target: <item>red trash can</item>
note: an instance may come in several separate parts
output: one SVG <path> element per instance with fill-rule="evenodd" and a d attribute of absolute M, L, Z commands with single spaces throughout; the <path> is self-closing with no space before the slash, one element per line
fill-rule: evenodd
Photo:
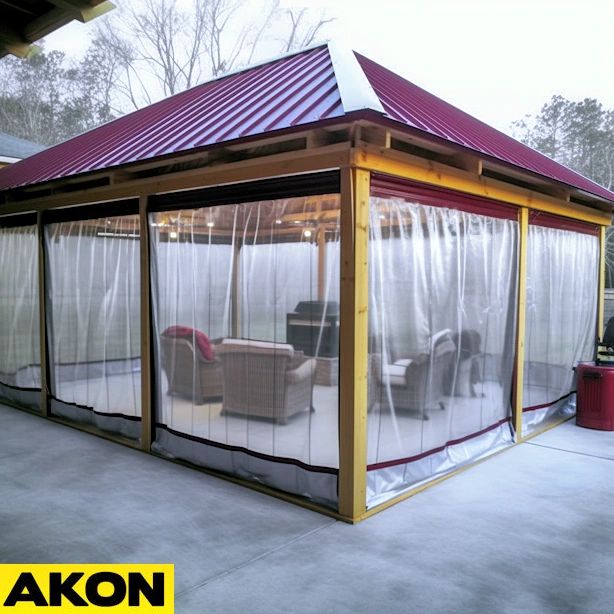
<path fill-rule="evenodd" d="M 614 366 L 608 366 L 598 365 L 594 363 L 581 363 L 576 367 L 577 383 L 577 403 L 576 424 L 583 427 L 610 431 L 614 431 Z"/>

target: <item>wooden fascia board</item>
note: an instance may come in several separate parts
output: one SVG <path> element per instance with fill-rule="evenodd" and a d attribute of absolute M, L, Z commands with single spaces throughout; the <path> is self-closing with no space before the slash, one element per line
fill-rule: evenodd
<path fill-rule="evenodd" d="M 244 182 L 281 176 L 343 168 L 349 166 L 351 148 L 350 143 L 341 143 L 317 149 L 294 152 L 290 155 L 282 153 L 266 157 L 180 172 L 78 191 L 48 196 L 0 205 L 0 215 L 22 213 L 83 204 L 93 204 L 139 196 L 174 192 L 210 186 Z"/>
<path fill-rule="evenodd" d="M 353 148 L 351 155 L 352 166 L 404 178 L 506 203 L 538 210 L 599 225 L 610 225 L 612 213 L 572 203 L 487 177 L 481 176 L 459 169 L 408 154 L 370 147 Z"/>
<path fill-rule="evenodd" d="M 576 194 L 588 200 L 594 201 L 595 205 L 605 207 L 614 205 L 602 197 L 519 167 L 513 165 L 493 157 L 417 129 L 402 124 L 389 118 L 379 116 L 375 114 L 368 114 L 368 124 L 389 128 L 391 137 L 431 151 L 436 154 L 447 155 L 454 157 L 463 156 L 476 159 L 473 163 L 479 164 L 479 168 L 491 169 L 536 186 L 547 186 L 556 195 L 560 194 L 563 199 L 567 198 L 568 193 L 572 197 Z M 360 123 L 367 123 L 363 119 Z"/>

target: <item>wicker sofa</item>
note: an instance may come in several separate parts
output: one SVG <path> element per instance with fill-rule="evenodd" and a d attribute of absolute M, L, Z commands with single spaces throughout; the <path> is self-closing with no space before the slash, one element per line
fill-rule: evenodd
<path fill-rule="evenodd" d="M 398 360 L 391 364 L 384 364 L 379 355 L 371 361 L 371 386 L 376 392 L 376 399 L 370 399 L 371 406 L 377 398 L 383 408 L 391 406 L 396 410 L 404 410 L 415 412 L 425 420 L 429 419 L 429 411 L 436 408 L 444 409 L 445 381 L 450 373 L 450 367 L 455 357 L 456 347 L 451 337 L 451 330 L 445 329 L 431 336 L 429 343 L 430 351 Z"/>
<path fill-rule="evenodd" d="M 206 360 L 190 339 L 170 336 L 162 334 L 160 338 L 161 363 L 168 381 L 168 394 L 181 396 L 193 400 L 195 404 L 203 404 L 209 402 L 221 400 L 223 392 L 221 364 L 216 356 L 213 360 Z M 220 340 L 211 341 L 211 346 L 215 355 Z"/>
<path fill-rule="evenodd" d="M 291 416 L 304 411 L 312 410 L 312 398 L 316 364 L 314 359 L 305 357 L 302 352 L 295 351 L 292 345 L 268 342 L 237 339 L 225 339 L 217 348 L 216 352 L 221 361 L 224 386 L 223 401 L 223 413 L 270 419 L 280 424 L 286 424 Z"/>

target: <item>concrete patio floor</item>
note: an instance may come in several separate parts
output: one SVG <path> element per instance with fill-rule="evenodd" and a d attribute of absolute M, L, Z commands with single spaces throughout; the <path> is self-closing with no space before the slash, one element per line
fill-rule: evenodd
<path fill-rule="evenodd" d="M 0 562 L 174 562 L 177 613 L 315 613 L 400 612 L 587 613 L 612 612 L 614 607 L 614 434 L 580 429 L 570 422 L 488 460 L 354 527 L 224 481 L 0 405 Z"/>

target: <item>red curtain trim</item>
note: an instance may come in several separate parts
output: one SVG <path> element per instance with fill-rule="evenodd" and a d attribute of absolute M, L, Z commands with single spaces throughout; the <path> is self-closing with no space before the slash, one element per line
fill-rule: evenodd
<path fill-rule="evenodd" d="M 599 226 L 580 221 L 562 217 L 539 211 L 531 210 L 529 214 L 529 224 L 539 226 L 576 232 L 593 236 L 599 236 Z"/>
<path fill-rule="evenodd" d="M 518 220 L 518 208 L 513 205 L 502 203 L 479 196 L 473 196 L 450 190 L 382 174 L 371 174 L 371 195 L 384 198 L 401 198 L 408 201 L 426 205 L 460 210 L 465 212 L 503 219 Z"/>
<path fill-rule="evenodd" d="M 553 401 L 538 405 L 523 408 L 523 413 L 528 412 L 534 411 L 546 408 L 551 406 L 569 397 L 577 392 L 574 390 Z"/>
<path fill-rule="evenodd" d="M 497 428 L 502 425 L 511 421 L 511 417 L 507 417 L 481 430 L 458 439 L 448 441 L 443 445 L 438 447 L 414 456 L 372 464 L 367 466 L 367 471 L 372 471 L 412 463 L 431 455 L 442 451 L 451 446 L 460 444 L 477 437 Z"/>

